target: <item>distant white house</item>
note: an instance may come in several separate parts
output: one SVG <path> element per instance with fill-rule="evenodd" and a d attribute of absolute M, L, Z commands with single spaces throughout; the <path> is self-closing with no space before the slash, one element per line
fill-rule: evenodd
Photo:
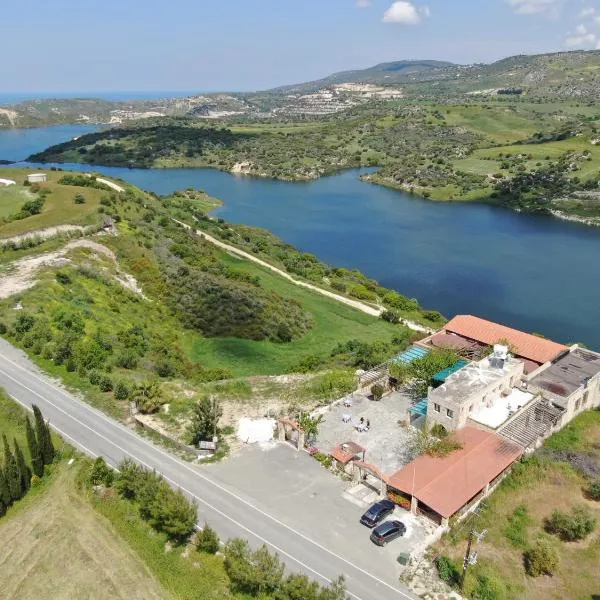
<path fill-rule="evenodd" d="M 27 175 L 27 179 L 29 183 L 42 183 L 47 181 L 47 175 L 44 173 L 32 173 L 34 174 L 29 174 Z"/>
<path fill-rule="evenodd" d="M 0 178 L 0 186 L 8 186 L 15 185 L 16 182 L 13 180 Z"/>

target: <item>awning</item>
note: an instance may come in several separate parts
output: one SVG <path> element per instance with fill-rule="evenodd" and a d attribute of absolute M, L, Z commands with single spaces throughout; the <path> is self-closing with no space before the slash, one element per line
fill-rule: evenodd
<path fill-rule="evenodd" d="M 427 407 L 428 401 L 426 397 L 418 402 L 409 407 L 408 411 L 414 415 L 421 416 L 427 416 Z"/>
<path fill-rule="evenodd" d="M 409 364 L 416 360 L 425 356 L 429 353 L 428 349 L 417 346 L 413 346 L 408 349 L 402 353 L 391 359 L 391 362 L 398 363 Z"/>
<path fill-rule="evenodd" d="M 460 359 L 451 366 L 447 368 L 440 371 L 433 376 L 433 380 L 439 383 L 444 383 L 449 376 L 461 369 L 469 364 L 468 360 Z"/>

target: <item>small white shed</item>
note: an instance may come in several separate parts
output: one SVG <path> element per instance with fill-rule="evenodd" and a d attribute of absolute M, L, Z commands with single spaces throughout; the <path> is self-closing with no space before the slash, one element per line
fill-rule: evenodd
<path fill-rule="evenodd" d="M 29 183 L 42 183 L 47 181 L 47 175 L 44 173 L 32 173 L 34 174 L 29 174 L 27 175 L 27 179 Z"/>
<path fill-rule="evenodd" d="M 13 180 L 8 179 L 0 178 L 0 186 L 8 186 L 15 185 L 16 182 Z"/>

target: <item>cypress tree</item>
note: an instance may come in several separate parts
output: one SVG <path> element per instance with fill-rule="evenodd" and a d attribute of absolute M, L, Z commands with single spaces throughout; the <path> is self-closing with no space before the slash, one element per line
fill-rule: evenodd
<path fill-rule="evenodd" d="M 11 451 L 5 434 L 3 434 L 4 455 L 5 475 L 6 483 L 8 488 L 11 501 L 18 500 L 21 496 L 21 491 L 20 478 L 16 459 Z"/>
<path fill-rule="evenodd" d="M 26 494 L 30 487 L 32 474 L 30 469 L 26 462 L 22 451 L 15 437 L 14 441 L 15 456 L 19 473 L 19 478 L 21 493 L 21 498 Z"/>
<path fill-rule="evenodd" d="M 35 419 L 35 426 L 36 436 L 42 457 L 43 463 L 45 465 L 51 463 L 54 457 L 54 450 L 48 425 L 44 421 L 41 411 L 37 405 L 32 405 Z"/>
<path fill-rule="evenodd" d="M 46 421 L 44 429 L 45 434 L 44 453 L 44 461 L 47 465 L 53 462 L 55 455 L 55 449 L 53 444 L 51 430 L 50 425 Z"/>
<path fill-rule="evenodd" d="M 32 468 L 35 475 L 42 478 L 44 471 L 44 465 L 43 458 L 39 444 L 28 415 L 25 422 L 27 440 L 32 462 Z"/>
<path fill-rule="evenodd" d="M 3 469 L 0 467 L 0 516 L 3 516 L 10 505 L 11 504 L 9 491 L 7 487 Z"/>

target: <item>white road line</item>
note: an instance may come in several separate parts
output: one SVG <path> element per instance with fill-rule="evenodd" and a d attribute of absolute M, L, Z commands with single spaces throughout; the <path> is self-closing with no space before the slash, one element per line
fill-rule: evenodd
<path fill-rule="evenodd" d="M 220 491 L 234 498 L 260 514 L 296 535 L 359 572 L 405 598 L 412 598 L 402 591 L 334 552 L 254 505 L 238 495 L 210 479 L 197 470 L 191 468 L 168 453 L 148 442 L 143 438 L 136 435 L 115 421 L 109 420 L 101 411 L 93 410 L 97 415 L 112 426 L 117 425 L 123 432 L 174 462 L 180 467 L 194 474 L 215 487 Z M 75 421 L 133 458 L 137 458 L 132 454 L 100 434 L 36 392 L 12 377 L 5 372 L 0 370 L 2 372 L 16 383 L 38 396 Z M 63 390 L 7 358 L 1 357 L 5 360 L 21 370 L 64 395 L 72 401 L 71 396 L 67 396 Z M 262 541 L 277 549 L 276 545 L 272 544 L 257 534 L 253 533 L 244 526 L 235 522 L 232 518 L 222 513 L 200 498 L 198 500 L 241 527 Z M 87 409 L 92 407 L 74 398 L 77 402 Z M 282 551 L 281 552 L 303 566 L 300 561 Z M 152 469 L 141 460 L 135 459 L 139 462 Z M 195 495 L 186 490 L 191 496 L 196 498 Z M 181 486 L 169 479 L 174 485 Z M 324 576 L 320 575 L 324 580 L 328 581 Z M 305 567 L 313 572 L 309 567 Z"/>

